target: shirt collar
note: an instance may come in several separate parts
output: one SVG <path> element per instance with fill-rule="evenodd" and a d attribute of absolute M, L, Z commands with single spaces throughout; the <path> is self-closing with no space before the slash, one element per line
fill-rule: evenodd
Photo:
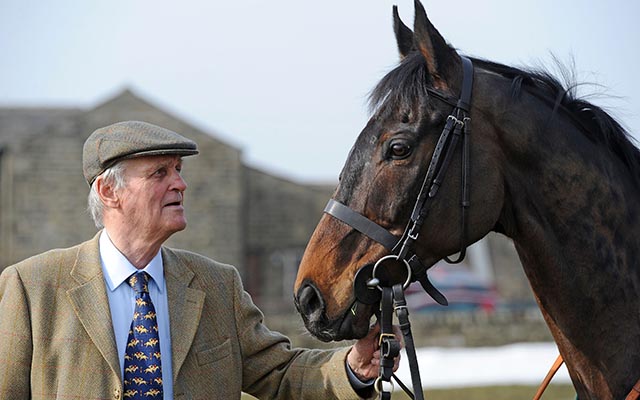
<path fill-rule="evenodd" d="M 127 259 L 115 246 L 111 241 L 105 228 L 102 232 L 99 239 L 99 249 L 102 268 L 107 285 L 110 291 L 114 291 L 132 274 L 139 271 Z M 164 289 L 164 285 L 163 262 L 160 249 L 150 262 L 143 270 L 149 274 L 161 294 Z"/>

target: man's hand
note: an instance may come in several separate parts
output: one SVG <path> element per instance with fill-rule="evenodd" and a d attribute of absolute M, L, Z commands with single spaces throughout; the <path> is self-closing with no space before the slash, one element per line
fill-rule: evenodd
<path fill-rule="evenodd" d="M 347 357 L 347 362 L 350 368 L 361 381 L 365 382 L 378 377 L 379 373 L 380 363 L 379 336 L 380 330 L 379 324 L 375 324 L 364 338 L 358 340 L 352 347 Z M 401 334 L 398 326 L 393 326 L 394 332 L 397 339 L 401 341 Z M 394 373 L 399 367 L 400 355 L 394 359 Z"/>

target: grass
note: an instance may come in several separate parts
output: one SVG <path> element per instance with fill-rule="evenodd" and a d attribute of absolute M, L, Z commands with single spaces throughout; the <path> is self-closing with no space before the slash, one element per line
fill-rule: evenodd
<path fill-rule="evenodd" d="M 425 391 L 425 400 L 503 400 L 526 399 L 532 399 L 538 389 L 537 386 L 490 386 L 486 387 L 461 388 L 451 389 L 434 389 Z M 550 385 L 545 392 L 542 399 L 565 400 L 575 400 L 576 395 L 572 385 Z M 392 396 L 394 400 L 400 400 L 409 399 L 408 395 L 403 394 L 395 394 Z"/>
<path fill-rule="evenodd" d="M 532 399 L 537 390 L 537 386 L 487 386 L 485 387 L 479 387 L 448 389 L 431 389 L 424 392 L 425 396 L 425 400 L 505 400 Z M 542 399 L 555 400 L 575 400 L 575 391 L 571 385 L 555 385 L 551 384 L 547 389 Z M 410 398 L 406 394 L 402 393 L 394 393 L 392 400 L 405 400 Z M 253 399 L 253 397 L 245 394 L 243 394 L 242 400 L 246 400 Z"/>

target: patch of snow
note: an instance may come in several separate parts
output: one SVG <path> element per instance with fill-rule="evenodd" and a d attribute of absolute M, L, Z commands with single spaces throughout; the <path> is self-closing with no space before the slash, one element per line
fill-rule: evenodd
<path fill-rule="evenodd" d="M 532 385 L 540 385 L 559 353 L 555 343 L 517 343 L 498 347 L 460 348 L 442 348 L 438 347 L 420 348 L 416 351 L 423 388 L 427 390 L 431 388 L 444 388 L 517 384 Z M 411 387 L 411 379 L 406 351 L 402 350 L 401 363 L 396 374 L 407 386 Z M 553 378 L 552 383 L 571 383 L 568 372 L 564 364 Z M 401 390 L 397 385 L 395 390 Z"/>

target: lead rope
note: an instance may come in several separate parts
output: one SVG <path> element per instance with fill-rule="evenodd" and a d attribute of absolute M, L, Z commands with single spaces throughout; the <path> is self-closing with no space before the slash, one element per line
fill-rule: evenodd
<path fill-rule="evenodd" d="M 381 354 L 380 373 L 374 384 L 376 391 L 378 391 L 380 400 L 390 400 L 393 389 L 392 377 L 412 400 L 424 400 L 415 347 L 410 327 L 409 314 L 404 295 L 403 284 L 396 284 L 391 287 L 382 287 L 381 309 L 379 322 L 381 330 L 380 337 L 380 350 Z M 394 359 L 399 355 L 401 348 L 400 342 L 396 337 L 393 331 L 393 312 L 395 312 L 403 336 L 411 374 L 413 392 L 396 377 L 393 373 Z M 384 388 L 384 382 L 390 386 L 390 390 Z"/>
<path fill-rule="evenodd" d="M 564 361 L 561 355 L 559 355 L 555 361 L 537 391 L 533 399 L 534 400 L 540 400 L 544 392 L 550 383 L 552 379 L 564 362 Z M 624 400 L 637 400 L 640 396 L 640 378 L 634 385 Z"/>
<path fill-rule="evenodd" d="M 548 386 L 554 376 L 564 362 L 562 356 L 558 355 L 557 359 L 555 361 L 542 382 L 535 395 L 533 400 L 540 400 L 544 392 Z"/>
<path fill-rule="evenodd" d="M 631 390 L 627 396 L 625 400 L 635 400 L 639 398 L 640 396 L 640 378 L 634 385 Z"/>

